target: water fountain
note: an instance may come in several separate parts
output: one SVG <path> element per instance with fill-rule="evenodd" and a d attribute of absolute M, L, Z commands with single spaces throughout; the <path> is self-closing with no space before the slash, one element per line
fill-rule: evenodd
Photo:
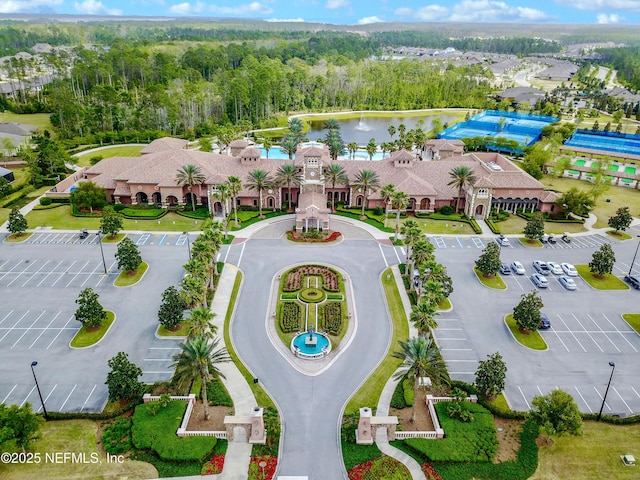
<path fill-rule="evenodd" d="M 310 359 L 321 358 L 327 355 L 331 349 L 331 343 L 325 334 L 314 332 L 313 328 L 309 328 L 307 332 L 301 332 L 291 341 L 291 351 L 298 357 Z"/>
<path fill-rule="evenodd" d="M 364 114 L 361 114 L 360 120 L 358 124 L 355 128 L 356 130 L 361 131 L 370 131 L 373 129 L 365 123 L 364 118 Z"/>

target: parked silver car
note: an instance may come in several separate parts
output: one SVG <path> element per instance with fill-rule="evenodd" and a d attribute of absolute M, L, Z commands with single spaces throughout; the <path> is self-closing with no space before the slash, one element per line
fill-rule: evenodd
<path fill-rule="evenodd" d="M 572 277 L 574 276 L 578 276 L 578 272 L 576 269 L 572 264 L 568 263 L 561 263 L 561 267 L 565 275 Z"/>
<path fill-rule="evenodd" d="M 536 273 L 531 276 L 531 278 L 532 282 L 539 288 L 547 288 L 549 287 L 549 283 L 546 277 L 540 273 Z"/>
<path fill-rule="evenodd" d="M 574 280 L 571 278 L 567 276 L 562 276 L 560 277 L 559 278 L 559 283 L 567 290 L 576 290 L 577 286 Z"/>

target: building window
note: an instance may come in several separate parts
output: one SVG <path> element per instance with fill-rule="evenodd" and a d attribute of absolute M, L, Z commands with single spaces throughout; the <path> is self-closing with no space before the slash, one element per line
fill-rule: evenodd
<path fill-rule="evenodd" d="M 489 190 L 486 188 L 479 188 L 478 191 L 477 196 L 480 197 L 488 197 L 489 193 Z"/>

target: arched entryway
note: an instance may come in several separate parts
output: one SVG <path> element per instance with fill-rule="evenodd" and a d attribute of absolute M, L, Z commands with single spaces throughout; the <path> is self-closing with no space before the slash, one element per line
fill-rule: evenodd
<path fill-rule="evenodd" d="M 420 203 L 420 210 L 429 210 L 431 207 L 431 202 L 429 198 L 423 198 Z"/>
<path fill-rule="evenodd" d="M 139 204 L 147 204 L 148 202 L 148 197 L 146 193 L 142 192 L 138 192 L 136 195 L 136 202 Z"/>
<path fill-rule="evenodd" d="M 363 205 L 364 197 L 365 196 L 359 195 L 356 198 L 356 206 L 361 207 Z"/>
<path fill-rule="evenodd" d="M 268 196 L 266 200 L 266 204 L 267 208 L 275 208 L 275 198 L 271 196 Z"/>
<path fill-rule="evenodd" d="M 162 200 L 160 192 L 154 192 L 152 195 L 152 202 L 157 205 L 159 206 L 162 204 Z"/>
<path fill-rule="evenodd" d="M 475 215 L 478 216 L 482 217 L 484 212 L 484 205 L 480 204 L 479 206 L 478 204 L 475 210 Z"/>
<path fill-rule="evenodd" d="M 198 198 L 194 193 L 190 192 L 185 195 L 184 200 L 185 205 L 192 205 L 192 202 L 196 204 L 198 204 Z"/>
<path fill-rule="evenodd" d="M 221 215 L 222 215 L 222 206 L 221 202 L 217 201 L 215 201 L 213 205 L 214 215 L 218 216 Z"/>
<path fill-rule="evenodd" d="M 172 195 L 170 195 L 166 197 L 166 202 L 169 206 L 173 207 L 177 205 L 178 203 L 178 198 Z"/>

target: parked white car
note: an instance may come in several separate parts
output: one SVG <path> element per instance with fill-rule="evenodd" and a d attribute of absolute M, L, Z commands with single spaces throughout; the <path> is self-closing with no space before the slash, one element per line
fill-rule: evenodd
<path fill-rule="evenodd" d="M 561 263 L 561 267 L 563 272 L 568 276 L 578 276 L 578 272 L 577 271 L 573 265 L 568 263 Z"/>
<path fill-rule="evenodd" d="M 547 265 L 553 274 L 558 275 L 562 275 L 563 271 L 560 264 L 553 262 L 547 262 Z"/>

